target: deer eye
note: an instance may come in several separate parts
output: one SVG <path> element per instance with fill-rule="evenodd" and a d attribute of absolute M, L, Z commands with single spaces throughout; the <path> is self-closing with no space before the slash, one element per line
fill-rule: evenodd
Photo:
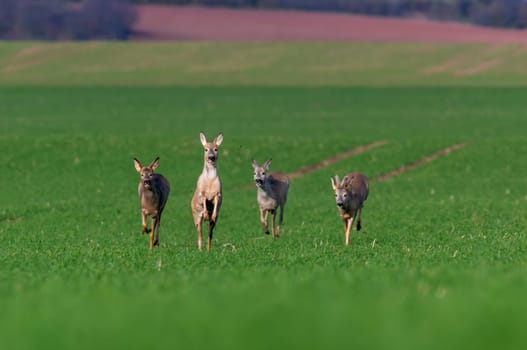
<path fill-rule="evenodd" d="M 214 152 L 217 152 L 218 150 L 218 148 L 214 148 Z"/>
<path fill-rule="evenodd" d="M 207 148 L 205 148 L 205 151 L 208 152 L 210 150 Z"/>

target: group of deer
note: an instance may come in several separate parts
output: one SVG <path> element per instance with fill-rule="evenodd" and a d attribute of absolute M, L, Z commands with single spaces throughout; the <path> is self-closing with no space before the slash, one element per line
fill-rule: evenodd
<path fill-rule="evenodd" d="M 217 168 L 218 150 L 223 140 L 221 132 L 213 141 L 208 141 L 204 134 L 200 132 L 200 140 L 204 150 L 204 167 L 198 178 L 195 191 L 191 201 L 191 206 L 194 223 L 198 236 L 198 247 L 201 251 L 203 243 L 202 228 L 203 221 L 209 221 L 207 247 L 210 251 L 213 232 L 217 222 L 222 202 L 222 187 Z M 159 244 L 159 232 L 161 216 L 170 192 L 170 186 L 165 177 L 155 171 L 159 164 L 159 156 L 149 166 L 143 166 L 139 160 L 134 157 L 134 164 L 141 177 L 138 188 L 138 192 L 140 200 L 142 220 L 142 232 L 149 234 L 150 244 L 150 249 Z M 254 180 L 257 187 L 257 199 L 260 210 L 260 218 L 264 233 L 269 234 L 268 216 L 270 212 L 273 237 L 279 238 L 289 186 L 289 180 L 286 174 L 278 172 L 267 172 L 272 160 L 267 160 L 261 167 L 252 159 L 252 166 L 254 170 Z M 347 175 L 340 181 L 338 175 L 330 179 L 334 190 L 339 213 L 344 223 L 345 237 L 345 244 L 349 245 L 350 232 L 355 221 L 357 230 L 361 229 L 360 221 L 363 204 L 368 195 L 368 180 L 364 175 L 355 172 Z M 281 209 L 277 226 L 275 222 L 277 210 Z M 147 216 L 151 216 L 151 228 L 148 228 Z"/>

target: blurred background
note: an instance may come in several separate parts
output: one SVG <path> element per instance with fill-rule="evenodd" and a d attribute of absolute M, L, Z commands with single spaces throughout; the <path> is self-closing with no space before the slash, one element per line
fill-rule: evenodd
<path fill-rule="evenodd" d="M 414 19 L 428 19 L 446 21 L 452 21 L 485 26 L 520 29 L 527 27 L 527 0 L 521 0 L 129 0 L 0 0 L 0 38 L 6 40 L 95 40 L 126 40 L 133 37 L 137 24 L 144 12 L 150 7 L 173 5 L 181 7 L 197 6 L 204 7 L 221 7 L 250 9 L 301 10 L 333 12 Z"/>

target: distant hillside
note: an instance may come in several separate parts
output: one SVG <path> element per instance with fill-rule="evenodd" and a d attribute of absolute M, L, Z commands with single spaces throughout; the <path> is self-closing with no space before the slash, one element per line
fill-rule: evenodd
<path fill-rule="evenodd" d="M 299 10 L 334 12 L 391 17 L 410 17 L 421 16 L 429 19 L 455 21 L 493 27 L 514 28 L 527 28 L 527 1 L 523 0 L 395 0 L 325 0 L 321 1 L 305 0 L 130 0 L 134 3 L 139 4 L 201 5 L 206 6 L 264 9 Z M 84 0 L 88 1 L 98 1 L 96 0 Z"/>
<path fill-rule="evenodd" d="M 489 28 L 450 22 L 442 22 L 419 19 L 402 19 L 344 14 L 297 11 L 237 9 L 183 6 L 141 5 L 137 7 L 137 19 L 134 24 L 131 39 L 140 40 L 214 40 L 227 41 L 234 40 L 253 41 L 349 41 L 418 42 L 483 43 L 527 43 L 527 31 Z"/>

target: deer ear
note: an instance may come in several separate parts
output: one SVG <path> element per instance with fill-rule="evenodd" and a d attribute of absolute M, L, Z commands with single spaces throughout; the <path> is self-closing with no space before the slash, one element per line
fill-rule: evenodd
<path fill-rule="evenodd" d="M 220 146 L 223 140 L 223 134 L 220 132 L 214 141 L 214 143 L 218 146 Z"/>
<path fill-rule="evenodd" d="M 135 168 L 138 171 L 136 172 L 141 172 L 141 170 L 143 167 L 139 160 L 136 158 L 133 159 Z"/>
<path fill-rule="evenodd" d="M 335 178 L 331 177 L 331 183 L 334 190 L 336 190 L 338 183 L 336 179 L 336 176 Z"/>
<path fill-rule="evenodd" d="M 258 164 L 257 163 L 253 158 L 252 163 L 252 167 L 256 169 L 257 167 L 258 169 Z"/>
<path fill-rule="evenodd" d="M 200 140 L 203 146 L 205 146 L 207 142 L 206 137 L 203 132 L 200 132 Z"/>
<path fill-rule="evenodd" d="M 353 181 L 353 177 L 351 177 L 347 175 L 342 179 L 342 182 L 346 188 L 349 188 L 351 185 Z"/>
<path fill-rule="evenodd" d="M 262 169 L 263 167 L 266 171 L 268 170 L 271 163 L 271 159 L 268 160 L 263 164 Z"/>
<path fill-rule="evenodd" d="M 153 171 L 157 168 L 159 164 L 159 159 L 161 158 L 157 157 L 156 158 L 149 166 L 149 168 Z"/>

